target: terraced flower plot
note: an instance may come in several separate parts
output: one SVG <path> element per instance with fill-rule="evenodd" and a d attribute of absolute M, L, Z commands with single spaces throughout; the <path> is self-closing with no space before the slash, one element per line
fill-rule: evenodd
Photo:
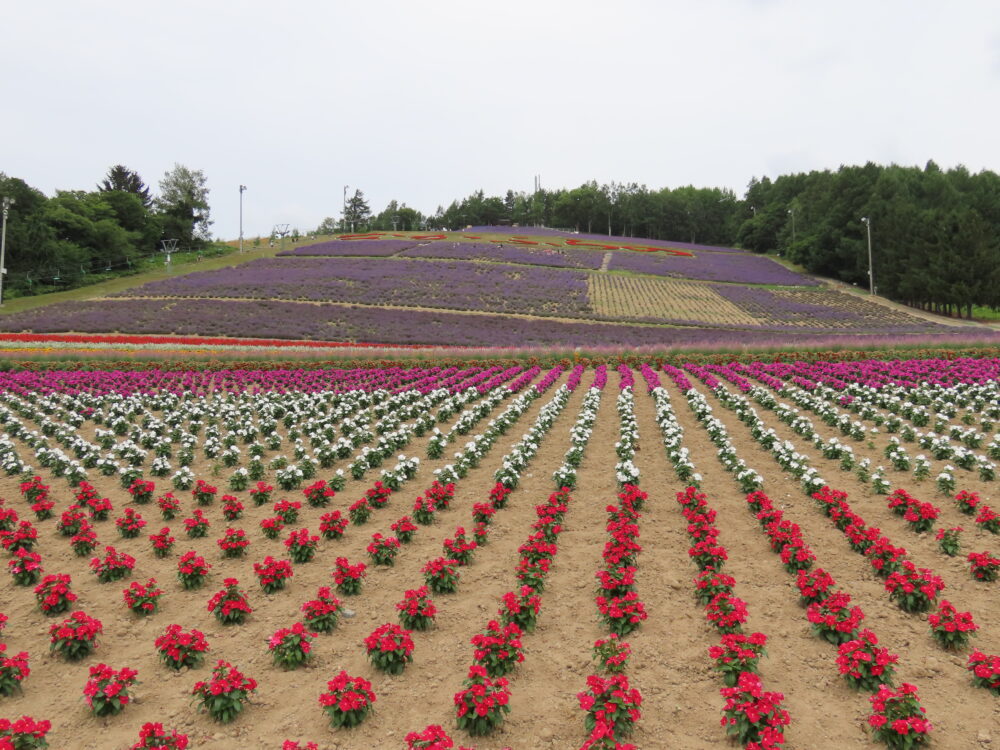
<path fill-rule="evenodd" d="M 985 359 L 839 363 L 761 363 L 630 369 L 489 367 L 288 371 L 0 373 L 0 533 L 10 572 L 1 588 L 3 716 L 30 716 L 52 747 L 129 748 L 145 723 L 159 722 L 200 748 L 316 742 L 319 747 L 418 747 L 430 737 L 480 749 L 592 747 L 602 736 L 640 747 L 719 748 L 762 741 L 776 747 L 896 747 L 902 730 L 946 748 L 973 749 L 993 731 L 1000 677 L 1000 634 L 995 617 L 1000 526 L 995 463 L 1000 457 L 1000 360 Z M 93 680 L 117 685 L 118 703 L 83 698 Z M 356 701 L 331 699 L 353 689 Z M 614 714 L 595 712 L 611 700 Z"/>

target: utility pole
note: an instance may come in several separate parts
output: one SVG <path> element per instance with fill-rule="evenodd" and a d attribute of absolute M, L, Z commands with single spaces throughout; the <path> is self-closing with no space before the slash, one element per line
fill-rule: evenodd
<path fill-rule="evenodd" d="M 343 210 L 342 225 L 341 229 L 343 234 L 346 230 L 347 223 L 346 204 L 346 194 L 349 187 L 347 184 L 343 188 Z"/>
<path fill-rule="evenodd" d="M 9 209 L 15 202 L 14 198 L 4 197 L 2 200 L 2 230 L 0 230 L 0 306 L 2 306 L 3 300 L 3 278 L 7 272 L 5 265 L 6 228 Z"/>
<path fill-rule="evenodd" d="M 240 221 L 239 244 L 239 251 L 242 255 L 244 251 L 243 217 L 243 194 L 246 189 L 245 185 L 239 184 L 240 204 L 239 203 L 240 210 Z"/>
<path fill-rule="evenodd" d="M 792 226 L 792 242 L 794 245 L 796 236 L 795 219 L 795 212 L 794 208 L 789 208 L 787 213 L 791 216 Z"/>
<path fill-rule="evenodd" d="M 870 294 L 874 296 L 875 292 L 873 270 L 871 232 L 870 225 L 870 217 L 862 217 L 861 220 L 866 225 L 867 235 L 868 259 L 868 263 L 869 267 L 868 272 L 870 283 Z"/>

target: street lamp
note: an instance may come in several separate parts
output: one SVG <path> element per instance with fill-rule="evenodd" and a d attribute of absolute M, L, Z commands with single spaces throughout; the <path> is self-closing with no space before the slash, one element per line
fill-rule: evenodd
<path fill-rule="evenodd" d="M 343 188 L 343 206 L 342 229 L 342 233 L 346 231 L 347 222 L 346 207 L 346 194 L 349 186 L 345 185 Z"/>
<path fill-rule="evenodd" d="M 5 256 L 6 228 L 9 209 L 11 205 L 15 204 L 14 198 L 4 197 L 2 200 L 2 230 L 0 230 L 0 306 L 2 306 L 3 300 L 2 288 L 4 275 L 7 273 L 5 266 Z"/>
<path fill-rule="evenodd" d="M 862 217 L 861 220 L 866 226 L 867 235 L 868 257 L 868 262 L 869 268 L 868 272 L 870 283 L 870 294 L 874 296 L 875 292 L 872 258 L 872 245 L 871 240 L 870 217 Z"/>
<path fill-rule="evenodd" d="M 792 243 L 795 243 L 796 230 L 795 225 L 795 213 L 794 208 L 789 208 L 787 213 L 791 216 L 792 226 Z"/>
<path fill-rule="evenodd" d="M 244 251 L 243 219 L 243 194 L 246 189 L 245 185 L 239 184 L 240 204 L 240 221 L 239 244 L 239 251 L 242 255 Z"/>

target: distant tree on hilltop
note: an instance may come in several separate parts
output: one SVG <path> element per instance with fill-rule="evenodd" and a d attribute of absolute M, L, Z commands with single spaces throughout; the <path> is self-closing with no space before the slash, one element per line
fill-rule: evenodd
<path fill-rule="evenodd" d="M 152 204 L 152 197 L 150 191 L 138 173 L 123 165 L 119 164 L 111 167 L 103 181 L 97 187 L 102 192 L 120 191 L 133 194 L 139 197 L 147 210 Z"/>

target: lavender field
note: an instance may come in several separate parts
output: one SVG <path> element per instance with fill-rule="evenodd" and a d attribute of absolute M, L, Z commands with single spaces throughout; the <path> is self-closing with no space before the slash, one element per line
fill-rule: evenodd
<path fill-rule="evenodd" d="M 604 256 L 603 252 L 596 250 L 521 246 L 517 245 L 458 242 L 428 242 L 400 252 L 400 257 L 435 258 L 458 260 L 470 260 L 595 270 L 601 268 Z"/>
<path fill-rule="evenodd" d="M 418 242 L 410 240 L 381 239 L 379 240 L 351 241 L 333 240 L 298 247 L 278 253 L 278 257 L 296 256 L 367 257 L 383 257 L 397 254 L 415 246 Z"/>
<path fill-rule="evenodd" d="M 789 270 L 767 257 L 745 253 L 698 252 L 695 257 L 686 257 L 624 251 L 614 251 L 607 270 L 624 271 L 659 276 L 745 284 L 818 286 L 818 281 Z"/>

